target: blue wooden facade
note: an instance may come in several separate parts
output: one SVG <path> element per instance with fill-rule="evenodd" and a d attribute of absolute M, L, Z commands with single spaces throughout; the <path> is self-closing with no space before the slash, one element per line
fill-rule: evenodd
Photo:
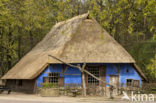
<path fill-rule="evenodd" d="M 120 86 L 121 84 L 124 88 L 126 85 L 126 80 L 128 79 L 132 79 L 139 80 L 139 85 L 141 86 L 142 81 L 141 78 L 137 72 L 131 64 L 125 63 L 124 64 L 120 64 L 120 76 L 119 81 L 120 79 Z M 109 76 L 112 75 L 117 75 L 118 73 L 113 64 L 106 64 L 106 82 L 109 83 Z M 129 72 L 127 72 L 128 69 Z M 115 65 L 117 65 L 116 63 Z"/>
<path fill-rule="evenodd" d="M 81 85 L 81 72 L 78 70 L 80 69 L 68 67 L 64 74 L 65 74 L 64 77 L 64 84 L 73 84 L 71 83 Z M 47 77 L 48 75 L 48 73 L 53 72 L 60 73 L 60 77 L 63 77 L 62 71 L 63 73 L 62 64 L 53 64 L 52 66 L 52 64 L 46 68 L 43 72 L 37 79 L 37 87 L 41 87 L 43 85 L 41 85 L 43 82 L 43 77 Z M 76 74 L 77 75 L 72 75 L 72 74 Z M 53 66 L 54 65 L 56 66 Z"/>
<path fill-rule="evenodd" d="M 106 67 L 106 82 L 109 83 L 110 74 L 111 75 L 118 75 L 118 74 L 117 70 L 114 65 L 119 66 L 120 66 L 120 73 L 119 77 L 120 85 L 122 85 L 124 88 L 126 85 L 126 80 L 129 79 L 139 80 L 139 84 L 141 87 L 142 81 L 142 80 L 138 73 L 137 72 L 132 65 L 127 63 L 113 64 L 109 63 L 97 64 L 94 63 L 94 65 L 105 65 Z M 71 84 L 69 83 L 77 84 L 81 86 L 81 73 L 79 69 L 75 68 L 67 67 L 67 69 L 64 74 L 65 74 L 64 77 L 64 84 Z M 48 73 L 53 72 L 60 73 L 60 77 L 63 77 L 62 71 L 63 73 L 62 64 L 51 64 L 38 76 L 37 81 L 37 87 L 42 87 L 42 85 L 41 85 L 43 82 L 43 77 L 47 77 L 48 75 Z M 106 85 L 107 87 L 109 86 L 107 85 Z"/>

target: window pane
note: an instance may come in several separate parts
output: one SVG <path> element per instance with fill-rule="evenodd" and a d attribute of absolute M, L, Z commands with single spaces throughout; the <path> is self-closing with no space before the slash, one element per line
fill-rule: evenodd
<path fill-rule="evenodd" d="M 88 66 L 88 71 L 97 77 L 99 77 L 99 67 L 97 66 Z M 88 83 L 93 84 L 94 84 L 98 85 L 99 83 L 99 81 L 91 76 L 89 74 L 88 77 Z"/>
<path fill-rule="evenodd" d="M 133 80 L 133 86 L 135 87 L 139 87 L 139 80 Z"/>
<path fill-rule="evenodd" d="M 127 79 L 127 86 L 132 86 L 132 84 L 133 80 L 131 79 Z"/>
<path fill-rule="evenodd" d="M 50 73 L 49 72 L 48 77 L 44 77 L 43 80 L 43 82 L 54 83 L 58 84 L 58 81 L 60 73 Z"/>

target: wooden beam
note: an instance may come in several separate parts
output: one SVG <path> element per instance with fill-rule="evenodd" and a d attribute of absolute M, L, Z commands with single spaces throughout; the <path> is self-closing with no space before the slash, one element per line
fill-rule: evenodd
<path fill-rule="evenodd" d="M 82 75 L 80 74 L 63 74 L 66 75 Z"/>
<path fill-rule="evenodd" d="M 80 69 L 78 66 L 73 65 L 69 63 L 67 63 L 61 60 L 54 56 L 50 55 L 47 56 L 49 56 L 59 61 L 60 61 L 60 62 L 72 67 Z"/>
<path fill-rule="evenodd" d="M 119 75 L 119 69 L 114 63 L 113 65 L 114 67 L 118 73 Z"/>
<path fill-rule="evenodd" d="M 86 65 L 86 63 L 84 63 L 81 69 L 82 75 L 82 79 L 83 91 L 83 96 L 86 96 L 86 89 L 85 76 L 84 70 Z M 79 67 L 81 66 L 79 65 L 78 65 Z"/>
<path fill-rule="evenodd" d="M 61 67 L 63 68 L 62 72 L 63 78 L 65 74 L 66 75 L 68 75 L 64 73 L 67 71 L 68 67 L 69 66 L 64 65 Z"/>
<path fill-rule="evenodd" d="M 69 66 L 65 66 L 65 68 L 64 75 L 66 71 L 67 71 L 68 67 Z"/>

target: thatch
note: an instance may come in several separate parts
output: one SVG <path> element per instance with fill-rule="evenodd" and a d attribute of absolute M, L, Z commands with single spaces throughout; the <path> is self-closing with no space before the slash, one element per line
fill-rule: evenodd
<path fill-rule="evenodd" d="M 47 56 L 50 55 L 48 54 L 55 56 L 60 59 L 66 62 L 71 63 L 84 63 L 82 62 L 91 63 L 135 63 L 134 59 L 130 56 L 128 52 L 109 35 L 94 19 L 87 19 L 88 14 L 84 14 L 84 15 L 77 16 L 71 19 L 56 24 L 51 30 L 44 38 L 41 42 L 40 42 L 27 54 L 5 75 L 1 78 L 4 79 L 33 79 L 37 77 L 45 68 L 48 64 L 49 63 L 59 63 L 59 62 Z"/>

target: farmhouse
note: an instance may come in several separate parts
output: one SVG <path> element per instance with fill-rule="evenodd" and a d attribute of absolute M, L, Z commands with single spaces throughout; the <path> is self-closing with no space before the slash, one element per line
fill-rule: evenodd
<path fill-rule="evenodd" d="M 66 21 L 60 22 L 53 26 L 49 33 L 29 52 L 11 69 L 1 78 L 7 81 L 6 86 L 16 91 L 25 91 L 33 93 L 36 92 L 37 88 L 41 88 L 43 83 L 55 83 L 59 87 L 77 87 L 82 88 L 83 81 L 81 72 L 78 68 L 74 68 L 63 63 L 55 59 L 50 57 L 49 54 L 67 63 L 74 65 L 78 65 L 82 66 L 85 62 L 86 64 L 85 69 L 94 75 L 107 83 L 111 84 L 119 88 L 121 87 L 125 88 L 129 87 L 133 87 L 137 88 L 141 86 L 142 82 L 146 80 L 146 77 L 135 63 L 135 61 L 127 51 L 104 30 L 94 18 L 90 19 L 88 18 L 88 14 L 84 14 L 75 17 Z M 91 93 L 93 94 L 97 92 L 97 90 L 107 93 L 109 85 L 99 81 L 86 73 L 84 73 L 85 77 L 84 81 L 86 87 L 87 93 Z"/>

